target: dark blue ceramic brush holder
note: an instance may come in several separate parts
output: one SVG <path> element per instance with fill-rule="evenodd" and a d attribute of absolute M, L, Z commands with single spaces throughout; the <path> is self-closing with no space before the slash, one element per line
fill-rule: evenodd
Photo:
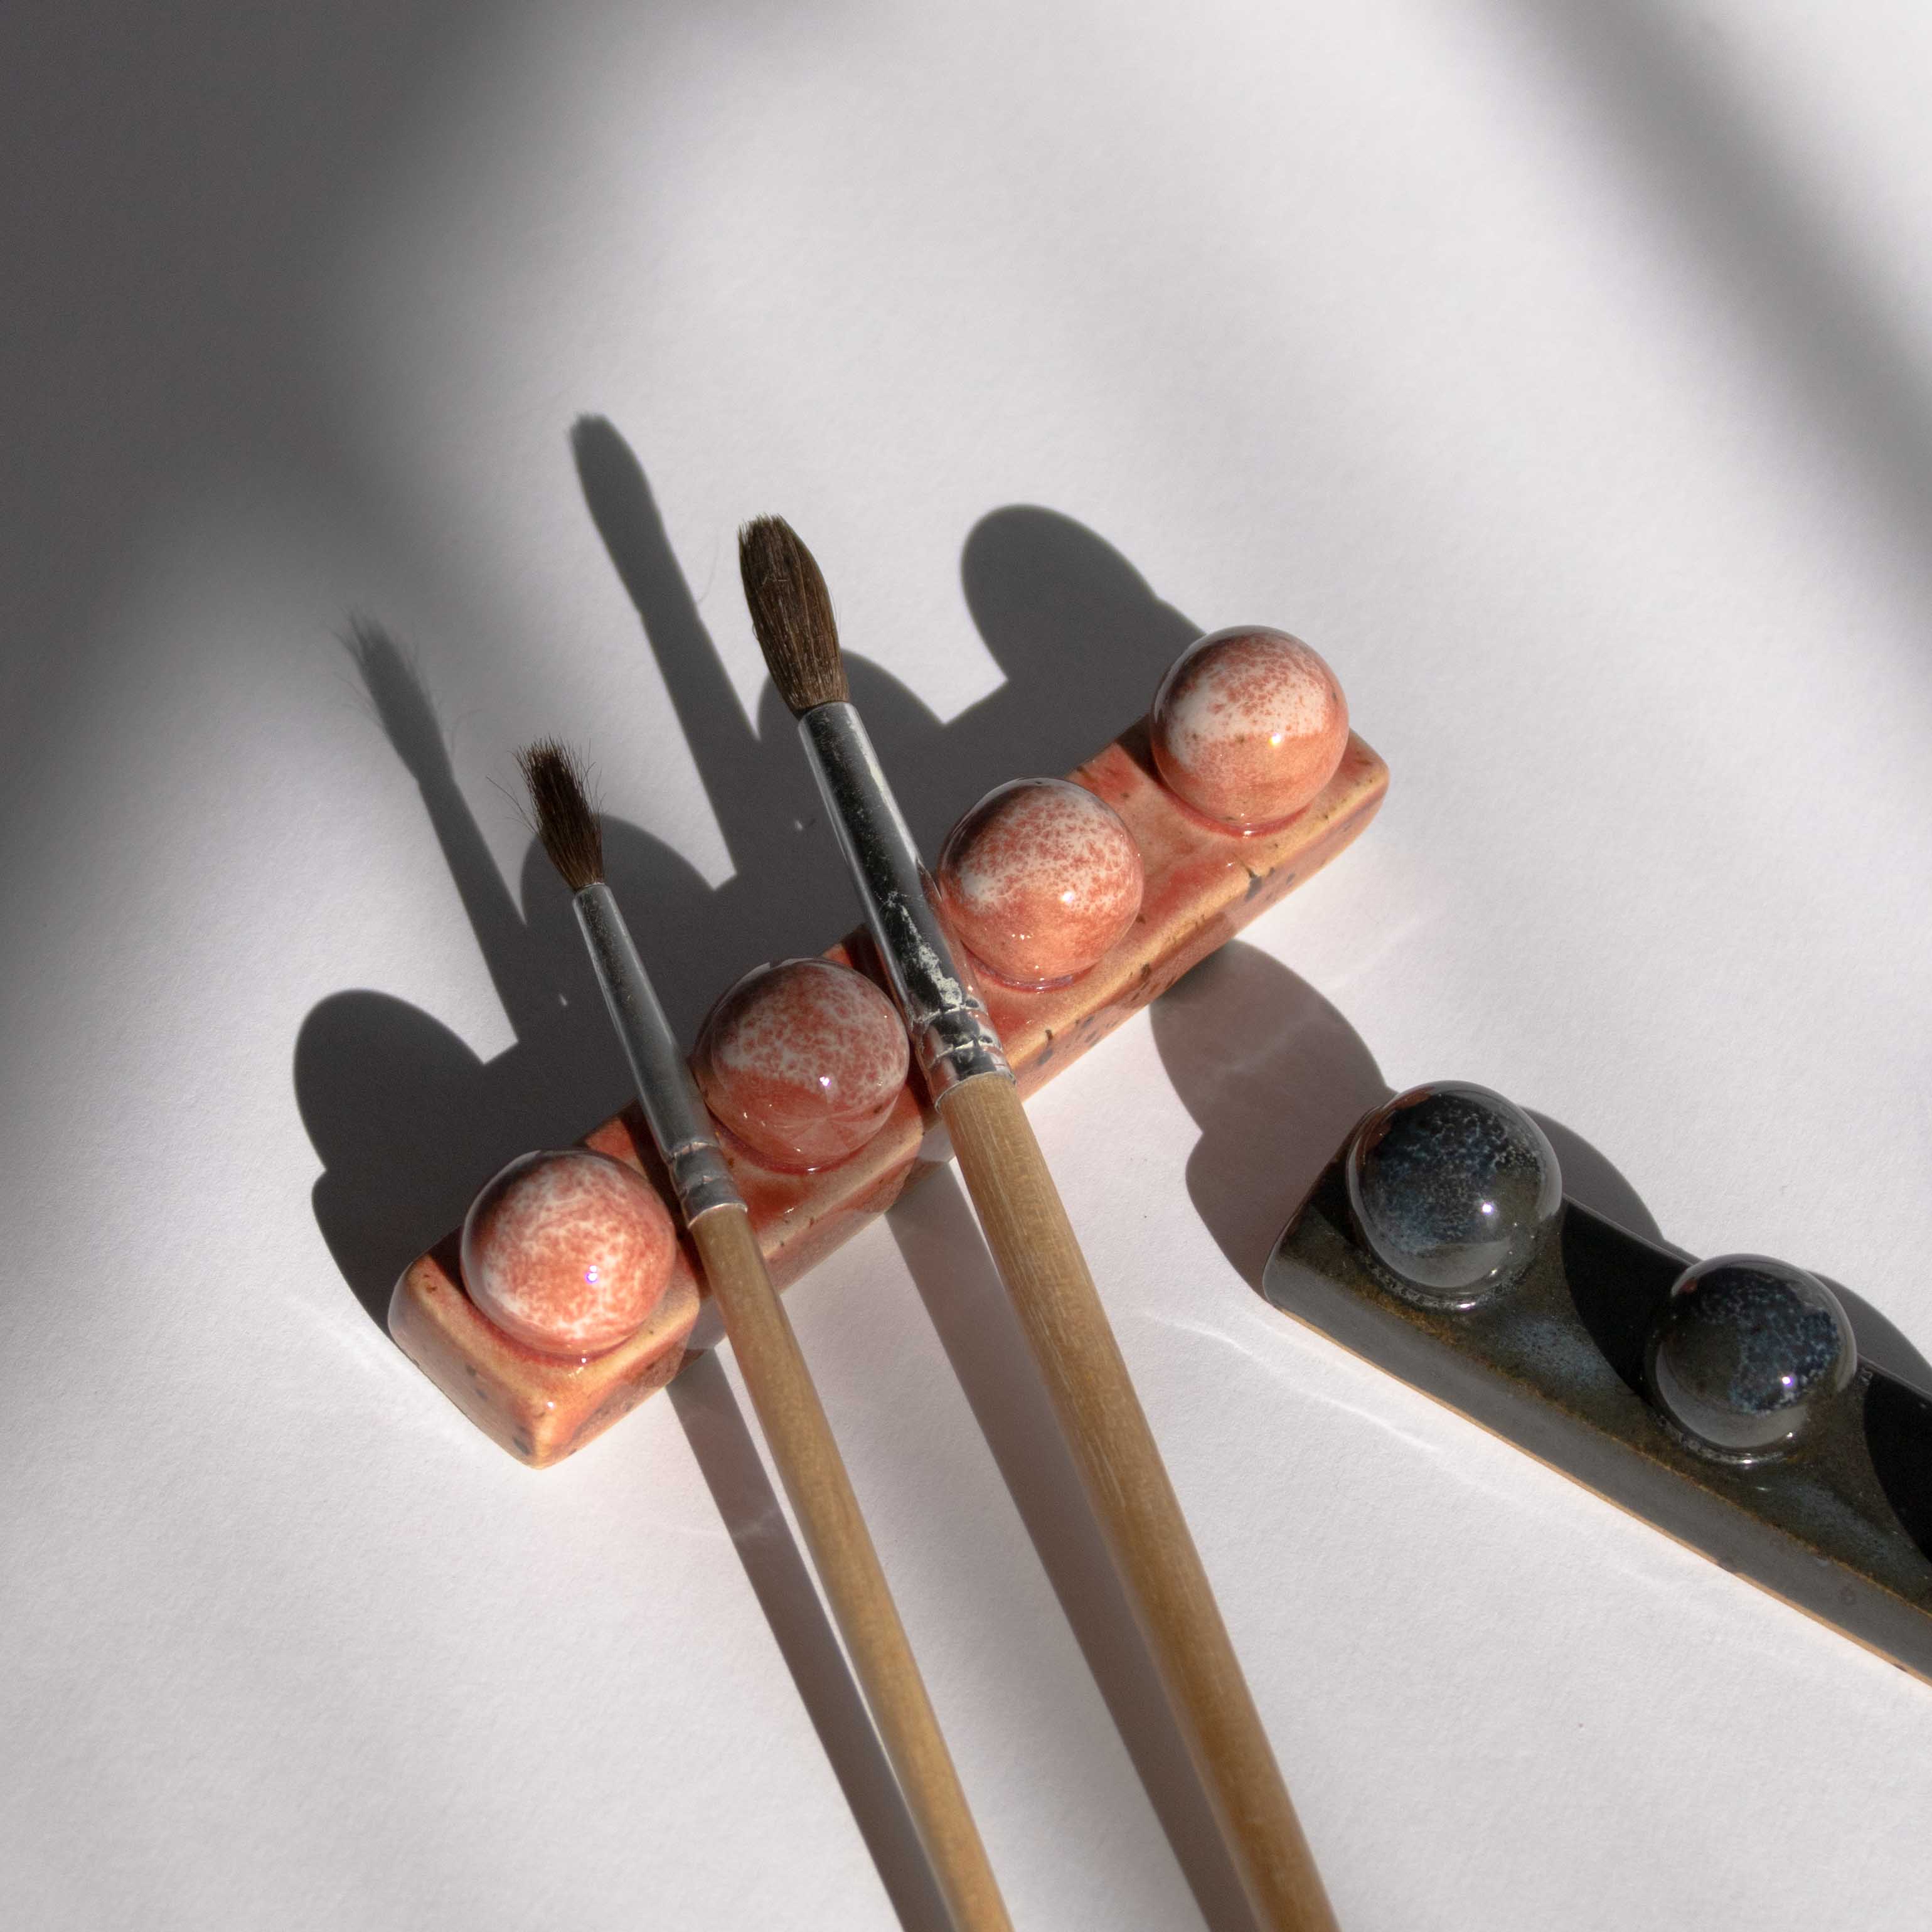
<path fill-rule="evenodd" d="M 1802 1270 L 1761 1256 L 1690 1256 L 1631 1234 L 1563 1196 L 1557 1157 L 1540 1128 L 1512 1103 L 1480 1087 L 1444 1082 L 1400 1094 L 1360 1122 L 1278 1240 L 1263 1277 L 1270 1302 L 1751 1581 L 1932 1682 L 1932 1397 L 1859 1358 L 1850 1324 L 1830 1286 Z"/>

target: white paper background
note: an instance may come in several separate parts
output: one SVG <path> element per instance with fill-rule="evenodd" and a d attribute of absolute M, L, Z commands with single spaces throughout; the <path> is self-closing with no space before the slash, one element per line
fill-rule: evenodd
<path fill-rule="evenodd" d="M 1919 1926 L 1932 1853 L 1932 1693 L 1273 1313 L 1240 1269 L 1382 1082 L 1474 1078 L 1550 1117 L 1598 1151 L 1571 1178 L 1697 1252 L 1748 1247 L 1816 1266 L 1929 1348 L 1928 502 L 1932 501 L 1932 37 L 1922 10 L 1855 4 L 536 9 L 353 2 L 301 15 L 86 6 L 14 20 L 6 81 L 5 1305 L 0 1826 L 7 1917 L 23 1926 L 891 1928 L 938 1922 L 895 1824 L 782 1521 L 760 1498 L 728 1353 L 578 1458 L 535 1475 L 476 1433 L 358 1305 L 317 1215 L 352 1271 L 434 1236 L 496 1159 L 583 1128 L 620 1090 L 506 786 L 514 746 L 554 730 L 587 746 L 638 872 L 664 884 L 637 911 L 685 1018 L 758 958 L 817 946 L 849 922 L 788 736 L 750 734 L 762 674 L 734 580 L 742 517 L 782 508 L 831 573 L 849 643 L 920 700 L 899 707 L 928 827 L 1028 766 L 1021 753 L 1097 747 L 1140 702 L 1163 626 L 1280 622 L 1328 655 L 1395 774 L 1380 820 L 1222 962 L 1048 1090 L 1035 1113 L 1348 1928 Z M 792 1300 L 1017 1921 L 1024 1928 L 1240 1924 L 949 1180 L 869 1232 Z M 608 418 L 607 481 L 640 463 L 669 548 L 640 550 L 666 656 L 701 662 L 706 631 L 742 708 L 698 706 L 729 761 L 712 795 L 587 508 L 567 437 L 580 415 Z M 337 638 L 358 612 L 388 627 L 431 696 L 454 758 L 440 820 L 490 950 Z"/>

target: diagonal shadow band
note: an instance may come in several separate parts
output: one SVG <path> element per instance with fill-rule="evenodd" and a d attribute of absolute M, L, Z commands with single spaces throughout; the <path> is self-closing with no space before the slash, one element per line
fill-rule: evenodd
<path fill-rule="evenodd" d="M 1932 385 L 1924 351 L 1892 290 L 1877 286 L 1852 236 L 1790 155 L 1790 130 L 1741 87 L 1720 32 L 1700 15 L 1648 0 L 1544 0 L 1522 10 L 1526 23 L 1571 71 L 1581 110 L 1597 117 L 1666 220 L 1695 251 L 1700 269 L 1724 286 L 1744 332 L 1757 338 L 1780 366 L 1784 386 L 1814 416 L 1847 475 L 1861 472 L 1874 502 L 1922 559 L 1932 495 Z"/>

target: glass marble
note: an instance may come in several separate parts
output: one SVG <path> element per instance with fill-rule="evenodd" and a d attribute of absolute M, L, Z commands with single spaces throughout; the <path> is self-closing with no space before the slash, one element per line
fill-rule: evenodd
<path fill-rule="evenodd" d="M 1836 1297 L 1816 1277 L 1796 1267 L 1763 1256 L 1728 1254 L 1689 1267 L 1677 1280 L 1649 1337 L 1646 1364 L 1653 1395 L 1664 1415 L 1694 1446 L 1724 1460 L 1748 1462 L 1785 1454 L 1797 1445 L 1823 1409 L 1850 1384 L 1857 1369 L 1856 1346 L 1848 1318 Z"/>
<path fill-rule="evenodd" d="M 724 995 L 701 1028 L 692 1067 L 700 1092 L 716 1119 L 766 1166 L 785 1172 L 808 1173 L 845 1160 L 874 1138 L 896 1104 L 907 1080 L 910 1050 L 904 1024 L 890 1000 L 870 980 L 850 968 L 820 957 L 790 959 L 754 969 Z"/>
<path fill-rule="evenodd" d="M 1150 746 L 1160 775 L 1168 789 L 1196 812 L 1234 832 L 1270 829 L 1300 811 L 1319 794 L 1336 770 L 1348 743 L 1349 713 L 1341 688 L 1328 665 L 1310 646 L 1287 633 L 1265 628 L 1237 628 L 1212 633 L 1189 646 L 1167 672 L 1150 712 Z"/>
<path fill-rule="evenodd" d="M 1016 986 L 1036 988 L 1064 984 L 1094 967 L 1132 927 L 1142 904 L 1144 882 L 1142 859 L 1130 831 L 1111 806 L 1082 786 L 1058 778 L 1011 781 L 986 794 L 958 823 L 942 849 L 938 876 L 945 910 L 957 938 L 994 976 Z"/>
<path fill-rule="evenodd" d="M 1367 1118 L 1351 1139 L 1345 1163 L 1347 1194 L 1358 1231 L 1373 1256 L 1418 1299 L 1439 1305 L 1469 1306 L 1519 1277 L 1558 1214 L 1562 1201 L 1560 1166 L 1546 1136 L 1522 1111 L 1493 1091 L 1467 1083 L 1435 1083 L 1405 1091 Z"/>
<path fill-rule="evenodd" d="M 581 1358 L 613 1347 L 637 1330 L 656 1308 L 669 1284 L 678 1240 L 670 1214 L 652 1186 L 633 1170 L 589 1149 L 575 1148 L 526 1154 L 511 1162 L 479 1192 L 466 1215 L 461 1236 L 460 1261 L 464 1284 L 472 1302 L 497 1328 L 540 1353 Z"/>

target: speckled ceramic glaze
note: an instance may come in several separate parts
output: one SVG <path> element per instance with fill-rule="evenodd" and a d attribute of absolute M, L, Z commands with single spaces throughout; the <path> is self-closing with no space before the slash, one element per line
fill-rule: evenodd
<path fill-rule="evenodd" d="M 676 1254 L 676 1238 L 670 1214 L 656 1192 L 634 1172 L 598 1154 L 575 1149 L 526 1154 L 509 1163 L 478 1193 L 465 1220 L 460 1247 L 464 1280 L 472 1300 L 496 1326 L 524 1345 L 548 1354 L 583 1358 L 614 1347 L 640 1328 L 664 1294 Z"/>
<path fill-rule="evenodd" d="M 1438 1083 L 1408 1090 L 1369 1116 L 1351 1141 L 1345 1165 L 1349 1204 L 1366 1246 L 1407 1292 L 1439 1302 L 1463 1305 L 1480 1300 L 1520 1276 L 1562 1208 L 1560 1166 L 1545 1135 L 1519 1108 L 1489 1090 L 1465 1083 Z"/>
<path fill-rule="evenodd" d="M 1175 661 L 1159 689 L 1150 716 L 1150 748 L 1162 778 L 1189 806 L 1232 830 L 1252 830 L 1277 824 L 1310 803 L 1334 773 L 1348 739 L 1348 706 L 1339 683 L 1322 657 L 1300 640 L 1276 630 L 1245 628 L 1220 631 L 1197 640 Z"/>
<path fill-rule="evenodd" d="M 1352 1136 L 1310 1189 L 1269 1256 L 1262 1279 L 1267 1300 L 1374 1364 L 1722 1566 L 1932 1683 L 1932 1397 L 1873 1362 L 1858 1361 L 1829 1298 L 1832 1286 L 1756 1256 L 1727 1256 L 1692 1268 L 1685 1256 L 1607 1220 L 1573 1196 L 1516 1280 L 1472 1309 L 1406 1293 L 1361 1240 L 1343 1177 Z"/>
<path fill-rule="evenodd" d="M 714 1008 L 701 1030 L 693 1067 L 705 1100 L 718 1120 L 764 1162 L 784 1172 L 808 1172 L 842 1161 L 866 1144 L 881 1126 L 906 1083 L 910 1053 L 903 1024 L 886 996 L 862 974 L 824 958 L 799 958 L 758 968 L 739 982 Z"/>
<path fill-rule="evenodd" d="M 1848 1319 L 1835 1297 L 1815 1276 L 1762 1256 L 1733 1255 L 1713 1258 L 1689 1268 L 1679 1277 L 1650 1337 L 1646 1364 L 1653 1394 L 1666 1417 L 1693 1444 L 1729 1460 L 1756 1460 L 1789 1452 L 1827 1403 L 1849 1385 L 1857 1369 L 1856 1346 Z"/>
<path fill-rule="evenodd" d="M 987 977 L 985 996 L 1024 1096 L 1082 1060 L 1200 962 L 1342 854 L 1372 822 L 1386 794 L 1388 768 L 1370 746 L 1352 737 L 1338 772 L 1316 803 L 1276 831 L 1246 839 L 1226 832 L 1187 807 L 1154 775 L 1142 724 L 1084 761 L 1074 776 L 1120 814 L 1143 857 L 1147 884 L 1139 919 L 1106 958 L 1064 988 L 1021 992 Z M 698 1286 L 682 1244 L 664 1299 L 636 1336 L 584 1365 L 541 1356 L 512 1341 L 484 1316 L 459 1286 L 454 1235 L 420 1253 L 399 1277 L 388 1304 L 388 1328 L 405 1354 L 449 1400 L 507 1450 L 536 1467 L 554 1466 L 610 1426 L 674 1372 L 698 1306 Z M 736 1172 L 775 1284 L 784 1288 L 825 1261 L 936 1168 L 923 1148 L 926 1126 L 910 1082 L 902 1088 L 880 1130 L 850 1157 L 814 1173 L 785 1172 L 746 1154 Z M 610 1118 L 587 1137 L 592 1145 L 628 1163 L 655 1164 L 644 1125 L 633 1108 Z M 870 952 L 870 942 L 856 933 L 827 956 L 842 964 Z M 443 1130 L 426 1093 L 416 1126 L 429 1143 Z"/>
<path fill-rule="evenodd" d="M 938 876 L 947 919 L 956 937 L 993 976 L 1012 986 L 1037 988 L 1065 983 L 1094 966 L 1131 927 L 1142 904 L 1144 881 L 1142 856 L 1118 814 L 1091 791 L 1063 779 L 1034 778 L 1012 782 L 988 793 L 958 821 L 941 852 Z"/>

